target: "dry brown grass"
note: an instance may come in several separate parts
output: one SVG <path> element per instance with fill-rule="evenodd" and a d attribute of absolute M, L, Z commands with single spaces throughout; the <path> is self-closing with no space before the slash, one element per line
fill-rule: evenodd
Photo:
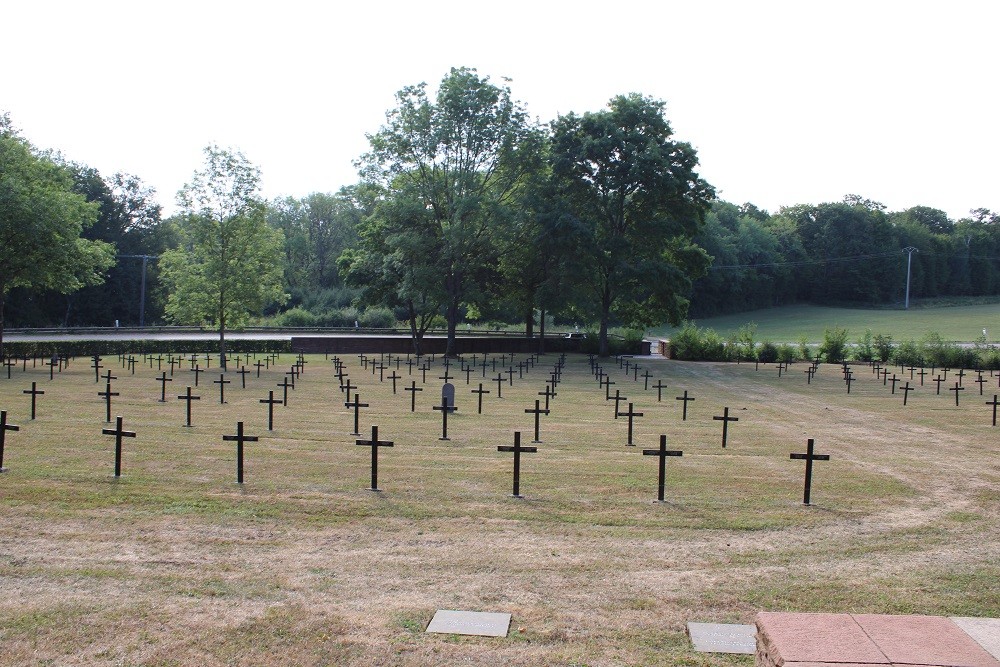
<path fill-rule="evenodd" d="M 522 501 L 510 498 L 511 455 L 496 452 L 518 430 L 531 441 L 533 403 L 556 358 L 550 355 L 496 399 L 494 381 L 480 417 L 463 376 L 455 381 L 460 411 L 449 420 L 450 442 L 439 441 L 441 416 L 430 407 L 439 393 L 440 359 L 411 415 L 409 397 L 347 359 L 353 383 L 361 385 L 363 434 L 374 424 L 397 446 L 380 451 L 380 494 L 368 491 L 369 449 L 358 447 L 330 363 L 313 356 L 287 407 L 276 407 L 276 431 L 267 433 L 264 398 L 293 360 L 287 356 L 241 390 L 231 373 L 226 406 L 218 405 L 218 387 L 202 381 L 192 429 L 183 428 L 183 403 L 175 399 L 192 375 L 178 372 L 162 405 L 153 370 L 117 371 L 115 410 L 140 437 L 126 441 L 122 479 L 113 480 L 113 439 L 103 435 L 104 407 L 86 360 L 78 359 L 51 384 L 41 368 L 0 378 L 0 404 L 23 430 L 9 435 L 0 490 L 0 642 L 3 664 L 114 665 L 476 664 L 485 665 L 750 665 L 750 658 L 693 653 L 683 632 L 687 621 L 750 622 L 758 610 L 840 611 L 995 616 L 1000 610 L 1000 465 L 988 408 L 968 380 L 961 405 L 925 386 L 905 406 L 863 367 L 849 396 L 836 367 L 826 366 L 808 387 L 800 364 L 779 380 L 774 367 L 646 361 L 640 363 L 669 385 L 662 403 L 610 363 L 613 379 L 646 416 L 636 421 L 636 448 L 625 448 L 625 421 L 614 419 L 583 357 L 570 357 L 550 416 L 543 418 L 540 452 L 523 456 Z M 422 629 L 437 608 L 512 612 L 511 637 L 502 640 L 428 635 Z M 661 432 L 685 455 L 668 461 L 668 504 L 654 504 L 656 463 L 637 450 L 655 446 Z M 834 460 L 817 464 L 812 507 L 801 506 L 802 463 L 788 460 L 789 451 L 803 451 L 807 436 Z M 221 441 L 241 418 L 260 442 L 247 445 L 246 485 L 235 485 L 234 444 Z M 731 426 L 729 449 L 720 449 L 720 423 L 710 420 L 726 405 L 741 421 Z M 34 379 L 45 389 L 36 422 L 27 421 L 28 397 L 20 394 Z M 675 396 L 686 389 L 696 398 L 684 423 Z"/>

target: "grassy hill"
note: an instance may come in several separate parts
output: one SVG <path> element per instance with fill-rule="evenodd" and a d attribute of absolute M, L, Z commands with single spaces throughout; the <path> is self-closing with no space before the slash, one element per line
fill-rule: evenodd
<path fill-rule="evenodd" d="M 929 332 L 937 332 L 946 340 L 968 342 L 975 341 L 986 327 L 989 342 L 1000 341 L 1000 303 L 986 304 L 913 307 L 909 310 L 842 308 L 802 305 L 789 306 L 697 320 L 698 327 L 709 327 L 724 335 L 750 322 L 757 323 L 757 339 L 779 342 L 796 342 L 804 336 L 810 343 L 822 341 L 824 329 L 834 327 L 846 328 L 852 341 L 856 339 L 869 327 L 874 333 L 889 333 L 896 340 L 917 339 Z M 669 337 L 675 328 L 661 327 L 650 332 L 652 336 Z"/>

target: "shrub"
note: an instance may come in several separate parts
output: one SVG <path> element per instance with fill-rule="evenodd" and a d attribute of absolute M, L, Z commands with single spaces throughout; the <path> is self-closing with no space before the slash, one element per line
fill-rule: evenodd
<path fill-rule="evenodd" d="M 797 352 L 795 347 L 789 344 L 780 344 L 777 348 L 777 358 L 779 362 L 789 363 L 795 361 L 797 357 Z"/>
<path fill-rule="evenodd" d="M 390 309 L 382 307 L 367 308 L 358 319 L 362 327 L 384 329 L 394 328 L 397 322 L 393 313 Z"/>
<path fill-rule="evenodd" d="M 674 358 L 681 360 L 698 361 L 723 361 L 727 359 L 727 349 L 725 341 L 717 332 L 711 329 L 699 329 L 694 323 L 685 322 L 681 329 L 671 340 Z"/>
<path fill-rule="evenodd" d="M 882 362 L 886 362 L 891 358 L 893 351 L 892 336 L 889 334 L 877 334 L 874 338 L 874 348 L 875 358 Z"/>
<path fill-rule="evenodd" d="M 925 361 L 919 347 L 915 341 L 911 339 L 902 342 L 893 350 L 892 359 L 895 364 L 910 366 L 923 366 Z"/>
<path fill-rule="evenodd" d="M 769 341 L 763 341 L 759 347 L 757 355 L 757 360 L 762 363 L 775 363 L 778 359 L 778 349 L 776 345 Z"/>
<path fill-rule="evenodd" d="M 819 352 L 825 357 L 827 363 L 837 363 L 841 362 L 845 359 L 847 336 L 847 330 L 840 328 L 834 328 L 824 330 L 824 340 Z"/>
<path fill-rule="evenodd" d="M 288 310 L 281 314 L 276 318 L 279 326 L 288 327 L 313 327 L 317 326 L 319 319 L 316 315 L 301 307 L 296 307 Z"/>
<path fill-rule="evenodd" d="M 875 352 L 873 345 L 873 335 L 871 329 L 865 329 L 864 334 L 857 340 L 854 354 L 854 358 L 859 361 L 863 361 L 868 362 L 874 360 Z"/>

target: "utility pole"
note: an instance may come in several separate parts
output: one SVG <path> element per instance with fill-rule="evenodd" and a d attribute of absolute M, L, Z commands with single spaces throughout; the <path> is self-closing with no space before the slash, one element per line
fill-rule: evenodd
<path fill-rule="evenodd" d="M 905 302 L 904 309 L 908 310 L 910 297 L 910 282 L 911 272 L 912 256 L 913 252 L 918 252 L 917 247 L 909 246 L 901 250 L 908 253 L 907 274 L 906 285 Z"/>

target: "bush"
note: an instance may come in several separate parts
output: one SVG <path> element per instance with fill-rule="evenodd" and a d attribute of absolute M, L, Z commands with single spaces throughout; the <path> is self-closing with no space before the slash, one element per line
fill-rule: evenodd
<path fill-rule="evenodd" d="M 834 328 L 824 330 L 824 340 L 820 352 L 828 363 L 839 363 L 844 361 L 846 353 L 847 335 L 847 329 Z"/>
<path fill-rule="evenodd" d="M 386 329 L 395 328 L 397 321 L 394 314 L 390 309 L 382 307 L 367 308 L 359 319 L 360 325 L 365 328 Z"/>
<path fill-rule="evenodd" d="M 893 351 L 892 336 L 889 334 L 877 334 L 874 338 L 874 348 L 875 358 L 881 362 L 886 362 L 891 358 Z"/>
<path fill-rule="evenodd" d="M 780 344 L 777 348 L 777 358 L 779 362 L 790 363 L 797 359 L 797 352 L 795 347 L 789 344 Z"/>
<path fill-rule="evenodd" d="M 911 339 L 902 342 L 893 350 L 892 359 L 894 363 L 904 366 L 923 366 L 925 361 L 919 347 L 915 341 Z"/>
<path fill-rule="evenodd" d="M 278 326 L 289 327 L 316 327 L 320 318 L 302 307 L 295 307 L 284 312 L 276 318 Z"/>
<path fill-rule="evenodd" d="M 875 357 L 875 350 L 873 344 L 873 335 L 871 329 L 866 329 L 862 337 L 857 340 L 853 357 L 858 361 L 871 362 Z"/>
<path fill-rule="evenodd" d="M 699 329 L 694 323 L 685 322 L 680 331 L 671 338 L 671 343 L 673 350 L 673 357 L 680 360 L 699 361 L 725 361 L 728 357 L 726 343 L 718 333 L 711 329 Z"/>
<path fill-rule="evenodd" d="M 769 341 L 763 341 L 759 347 L 757 355 L 757 361 L 764 363 L 775 363 L 778 359 L 778 349 L 776 345 Z"/>

